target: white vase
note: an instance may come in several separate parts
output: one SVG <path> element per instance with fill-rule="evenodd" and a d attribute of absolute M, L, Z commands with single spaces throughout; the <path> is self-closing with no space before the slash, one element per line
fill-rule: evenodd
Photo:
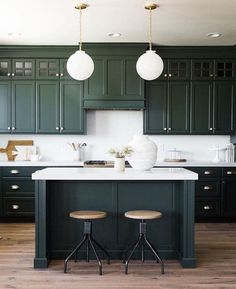
<path fill-rule="evenodd" d="M 130 141 L 128 145 L 132 147 L 133 151 L 131 155 L 127 158 L 132 168 L 139 170 L 149 170 L 155 165 L 157 157 L 157 146 L 154 142 L 150 140 L 148 136 L 144 135 L 136 135 L 138 136 L 134 136 L 132 140 Z"/>
<path fill-rule="evenodd" d="M 124 172 L 125 170 L 125 158 L 123 157 L 119 158 L 115 158 L 114 161 L 114 169 L 118 172 Z"/>
<path fill-rule="evenodd" d="M 72 154 L 73 161 L 80 161 L 80 150 L 74 150 L 73 149 Z"/>

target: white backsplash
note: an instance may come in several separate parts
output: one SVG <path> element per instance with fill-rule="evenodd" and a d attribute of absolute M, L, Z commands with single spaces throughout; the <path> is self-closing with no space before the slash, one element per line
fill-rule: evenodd
<path fill-rule="evenodd" d="M 133 135 L 142 134 L 143 130 L 143 111 L 98 111 L 92 110 L 87 112 L 87 135 L 0 135 L 0 147 L 5 147 L 8 140 L 27 139 L 33 139 L 35 145 L 39 146 L 43 159 L 48 161 L 53 160 L 57 161 L 62 160 L 72 160 L 73 156 L 72 151 L 67 142 L 84 142 L 87 143 L 84 159 L 111 160 L 112 158 L 107 152 L 110 147 L 118 147 L 127 145 Z M 162 136 L 149 136 L 158 146 L 158 160 L 161 161 L 165 156 L 165 151 L 174 148 L 183 151 L 183 157 L 190 161 L 212 161 L 215 152 L 208 149 L 218 144 L 221 148 L 226 147 L 230 140 L 230 136 L 178 136 L 164 135 Z M 0 154 L 0 160 L 6 160 L 6 154 Z M 223 153 L 222 155 L 222 162 L 223 160 Z"/>

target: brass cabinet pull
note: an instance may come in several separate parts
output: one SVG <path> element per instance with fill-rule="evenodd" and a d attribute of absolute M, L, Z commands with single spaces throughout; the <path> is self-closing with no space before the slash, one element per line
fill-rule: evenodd
<path fill-rule="evenodd" d="M 207 206 L 204 206 L 204 210 L 212 210 L 213 208 L 213 207 L 209 205 L 205 205 Z"/>
<path fill-rule="evenodd" d="M 11 73 L 7 73 L 7 76 L 10 77 L 11 75 Z"/>
<path fill-rule="evenodd" d="M 212 187 L 210 186 L 206 186 L 208 185 L 204 186 L 204 190 L 212 190 Z"/>
<path fill-rule="evenodd" d="M 65 75 L 62 73 L 59 75 L 62 77 Z"/>
<path fill-rule="evenodd" d="M 9 172 L 12 174 L 19 174 L 19 170 L 16 170 L 14 169 Z"/>
<path fill-rule="evenodd" d="M 164 77 L 167 77 L 169 75 L 165 74 L 164 73 Z"/>
<path fill-rule="evenodd" d="M 17 185 L 11 185 L 11 189 L 14 190 L 18 190 L 19 188 L 19 186 Z"/>
<path fill-rule="evenodd" d="M 236 174 L 236 172 L 234 171 L 227 171 L 227 175 L 229 175 Z"/>
<path fill-rule="evenodd" d="M 13 210 L 18 210 L 19 209 L 19 205 L 13 204 L 12 207 Z"/>
<path fill-rule="evenodd" d="M 213 174 L 212 171 L 204 171 L 204 174 L 207 175 L 212 175 Z"/>
<path fill-rule="evenodd" d="M 214 129 L 210 127 L 209 130 L 212 131 Z"/>
<path fill-rule="evenodd" d="M 169 77 L 172 77 L 172 74 L 170 72 Z"/>
<path fill-rule="evenodd" d="M 163 128 L 166 132 L 167 128 L 166 127 Z"/>
<path fill-rule="evenodd" d="M 56 77 L 59 77 L 59 73 L 56 73 Z"/>
<path fill-rule="evenodd" d="M 15 73 L 12 73 L 13 78 L 15 75 Z"/>

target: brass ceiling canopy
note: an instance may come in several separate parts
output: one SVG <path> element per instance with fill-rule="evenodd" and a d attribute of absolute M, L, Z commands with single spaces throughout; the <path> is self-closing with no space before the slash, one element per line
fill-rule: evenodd
<path fill-rule="evenodd" d="M 85 3 L 81 3 L 77 5 L 76 4 L 75 9 L 76 9 L 80 10 L 85 9 L 88 7 L 89 7 L 89 5 Z"/>
<path fill-rule="evenodd" d="M 159 7 L 159 5 L 155 3 L 149 2 L 145 4 L 145 9 L 152 10 L 157 9 L 155 8 Z"/>

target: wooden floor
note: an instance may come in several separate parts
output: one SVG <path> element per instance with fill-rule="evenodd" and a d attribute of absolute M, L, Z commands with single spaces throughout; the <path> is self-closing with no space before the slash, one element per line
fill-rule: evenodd
<path fill-rule="evenodd" d="M 97 273 L 97 265 L 93 261 L 88 264 L 80 262 L 76 264 L 72 261 L 69 265 L 69 274 L 63 274 L 63 261 L 53 261 L 48 269 L 36 270 L 32 268 L 34 253 L 34 224 L 14 224 L 0 224 L 0 289 L 29 289 L 33 288 L 42 289 L 46 289 L 50 288 L 57 289 L 116 289 L 120 288 L 125 289 L 169 289 L 176 288 L 183 289 L 204 288 L 225 289 L 236 288 L 236 223 L 230 224 L 196 224 L 196 250 L 198 262 L 198 267 L 195 269 L 182 269 L 177 261 L 172 261 L 166 262 L 166 275 L 161 275 L 159 265 L 151 262 L 144 264 L 131 264 L 129 275 L 123 275 L 123 266 L 120 261 L 113 261 L 111 265 L 103 264 L 104 275 L 100 277 Z"/>

